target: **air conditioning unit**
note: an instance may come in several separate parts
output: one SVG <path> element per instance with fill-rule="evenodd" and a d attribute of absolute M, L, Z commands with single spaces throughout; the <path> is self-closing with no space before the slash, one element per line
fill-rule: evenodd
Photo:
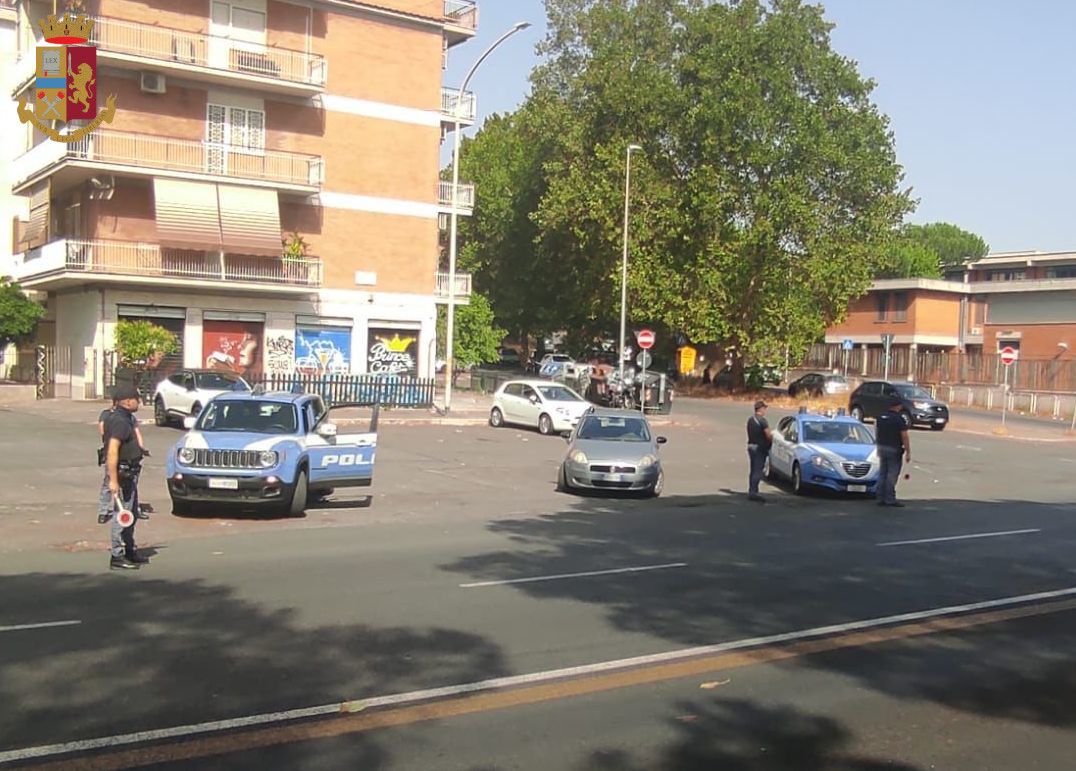
<path fill-rule="evenodd" d="M 159 73 L 143 72 L 141 74 L 140 86 L 142 92 L 156 94 L 164 94 L 166 91 L 166 83 L 165 76 Z"/>

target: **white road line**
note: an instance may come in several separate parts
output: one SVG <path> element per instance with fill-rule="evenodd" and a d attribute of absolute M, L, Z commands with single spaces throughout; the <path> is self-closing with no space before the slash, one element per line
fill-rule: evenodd
<path fill-rule="evenodd" d="M 975 539 L 1004 536 L 1036 533 L 1041 532 L 1041 529 L 1022 529 L 1024 530 L 1005 531 L 954 536 L 923 539 L 888 542 L 875 544 L 876 546 L 883 547 L 941 542 L 971 539 Z"/>
<path fill-rule="evenodd" d="M 27 630 L 67 626 L 78 625 L 82 623 L 80 620 L 63 620 L 65 621 L 46 622 L 42 623 L 5 626 L 0 626 L 0 633 Z"/>
<path fill-rule="evenodd" d="M 592 571 L 504 580 L 489 581 L 459 584 L 460 588 L 472 588 L 556 580 L 581 577 L 597 576 L 648 571 L 686 567 L 688 563 L 669 563 L 660 565 L 642 566 L 596 571 Z"/>
<path fill-rule="evenodd" d="M 642 656 L 422 690 L 298 709 L 64 743 L 51 744 L 0 752 L 0 764 L 81 751 L 116 747 L 143 742 L 221 732 L 239 728 L 287 722 L 314 717 L 360 712 L 369 709 L 410 704 L 471 693 L 497 690 L 680 660 L 727 652 L 875 628 L 984 610 L 1076 596 L 1076 586 L 1063 589 L 932 609 L 690 648 Z"/>

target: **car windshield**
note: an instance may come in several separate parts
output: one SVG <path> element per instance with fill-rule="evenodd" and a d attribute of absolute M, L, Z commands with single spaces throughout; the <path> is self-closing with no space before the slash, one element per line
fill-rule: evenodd
<path fill-rule="evenodd" d="M 562 386 L 540 386 L 538 389 L 541 395 L 544 399 L 549 401 L 572 402 L 576 402 L 583 401 L 581 397 L 569 388 Z"/>
<path fill-rule="evenodd" d="M 554 354 L 549 357 L 549 361 L 558 362 L 562 362 L 571 361 L 571 356 L 564 354 Z"/>
<path fill-rule="evenodd" d="M 918 386 L 906 385 L 895 386 L 895 388 L 902 397 L 912 399 L 930 399 L 932 398 L 926 390 Z"/>
<path fill-rule="evenodd" d="M 651 438 L 648 425 L 642 418 L 614 416 L 588 416 L 578 430 L 578 438 L 584 440 L 628 441 L 638 442 L 648 442 Z"/>
<path fill-rule="evenodd" d="M 802 437 L 805 442 L 856 444 L 874 444 L 874 438 L 868 429 L 861 424 L 851 422 L 825 421 L 804 421 L 803 426 Z"/>
<path fill-rule="evenodd" d="M 297 429 L 297 417 L 294 405 L 281 402 L 248 400 L 226 400 L 213 400 L 201 414 L 197 427 L 202 432 L 244 432 L 270 434 L 288 434 L 295 433 Z"/>
<path fill-rule="evenodd" d="M 206 373 L 197 373 L 196 378 L 197 388 L 204 390 L 219 390 L 223 391 L 238 390 L 250 390 L 246 383 L 241 378 L 236 375 L 222 372 L 208 372 Z"/>

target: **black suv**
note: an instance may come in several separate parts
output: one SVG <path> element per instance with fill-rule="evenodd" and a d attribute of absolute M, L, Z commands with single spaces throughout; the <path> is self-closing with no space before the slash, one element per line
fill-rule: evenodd
<path fill-rule="evenodd" d="M 901 415 L 908 426 L 925 425 L 936 431 L 942 431 L 949 422 L 949 410 L 945 404 L 932 398 L 929 392 L 920 386 L 909 383 L 891 383 L 883 381 L 870 381 L 862 384 L 852 392 L 849 398 L 849 414 L 862 421 L 867 418 L 876 418 L 888 409 L 887 405 L 890 398 L 896 396 L 901 399 L 902 407 Z"/>

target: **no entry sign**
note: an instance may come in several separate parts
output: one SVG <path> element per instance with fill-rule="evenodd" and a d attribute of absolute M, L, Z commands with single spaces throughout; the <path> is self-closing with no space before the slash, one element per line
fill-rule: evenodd
<path fill-rule="evenodd" d="M 1000 357 L 1003 364 L 1009 366 L 1015 362 L 1018 356 L 1017 351 L 1010 346 L 1005 346 L 1000 352 Z"/>
<path fill-rule="evenodd" d="M 650 349 L 654 345 L 655 339 L 654 331 L 647 329 L 642 329 L 637 334 L 637 341 L 640 348 L 645 349 Z"/>

